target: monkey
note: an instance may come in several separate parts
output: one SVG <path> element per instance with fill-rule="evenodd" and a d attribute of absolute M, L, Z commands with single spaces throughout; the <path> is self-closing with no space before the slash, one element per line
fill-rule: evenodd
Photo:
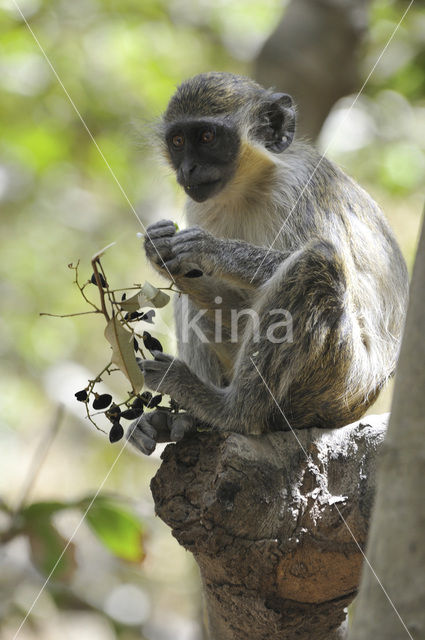
<path fill-rule="evenodd" d="M 162 220 L 149 226 L 145 238 L 146 257 L 154 268 L 181 291 L 174 305 L 179 358 L 156 351 L 153 358 L 141 361 L 147 387 L 169 395 L 186 410 L 176 415 L 168 411 L 147 413 L 129 427 L 128 438 L 142 453 L 151 454 L 165 429 L 169 440 L 178 440 L 200 424 L 217 431 L 259 435 L 274 431 L 315 427 L 338 428 L 361 418 L 395 370 L 407 304 L 408 278 L 404 259 L 383 213 L 373 199 L 350 177 L 306 142 L 295 139 L 296 108 L 290 95 L 264 88 L 250 78 L 222 72 L 205 72 L 183 82 L 171 98 L 158 127 L 162 151 L 187 196 L 185 208 L 188 228 L 177 231 L 172 221 Z M 286 314 L 286 321 L 275 322 L 276 309 Z M 185 336 L 185 328 L 196 323 L 197 330 Z M 242 327 L 235 338 L 235 317 Z M 198 277 L 186 277 L 194 268 Z"/>

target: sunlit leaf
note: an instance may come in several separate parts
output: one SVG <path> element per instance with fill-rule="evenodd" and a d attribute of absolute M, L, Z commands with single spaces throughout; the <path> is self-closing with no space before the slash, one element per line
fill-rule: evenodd
<path fill-rule="evenodd" d="M 141 289 L 139 293 L 139 299 L 140 307 L 151 306 L 151 307 L 160 308 L 165 306 L 170 300 L 170 296 L 163 291 L 155 287 L 151 284 L 149 282 L 145 282 Z"/>
<path fill-rule="evenodd" d="M 160 308 L 165 306 L 170 301 L 170 296 L 163 291 L 155 287 L 148 282 L 145 282 L 141 289 L 133 296 L 119 303 L 122 310 L 130 313 L 138 310 L 144 307 L 151 307 Z"/>
<path fill-rule="evenodd" d="M 133 335 L 124 328 L 116 316 L 112 316 L 105 329 L 104 335 L 112 347 L 112 362 L 121 370 L 131 383 L 134 392 L 138 393 L 143 386 L 144 380 L 143 375 L 136 360 L 133 344 Z"/>
<path fill-rule="evenodd" d="M 138 293 L 125 300 L 119 302 L 119 305 L 121 309 L 125 311 L 130 313 L 136 311 L 141 308 L 140 305 L 139 300 L 139 296 L 140 290 Z"/>
<path fill-rule="evenodd" d="M 113 554 L 120 558 L 133 562 L 141 562 L 144 557 L 143 535 L 144 535 L 142 523 L 132 512 L 104 497 L 99 497 L 95 501 L 87 513 L 86 518 L 87 522 L 100 540 Z M 83 509 L 86 505 L 82 504 Z"/>

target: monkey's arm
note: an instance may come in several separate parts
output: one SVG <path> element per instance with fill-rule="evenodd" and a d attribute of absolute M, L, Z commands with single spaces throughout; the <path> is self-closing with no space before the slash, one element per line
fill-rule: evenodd
<path fill-rule="evenodd" d="M 177 233 L 172 242 L 173 253 L 177 256 L 169 264 L 170 270 L 179 268 L 181 263 L 197 260 L 200 268 L 208 273 L 225 279 L 239 286 L 251 288 L 257 288 L 271 277 L 279 265 L 289 256 L 291 252 L 283 252 L 257 246 L 241 240 L 225 239 L 218 238 L 198 227 L 193 227 Z"/>

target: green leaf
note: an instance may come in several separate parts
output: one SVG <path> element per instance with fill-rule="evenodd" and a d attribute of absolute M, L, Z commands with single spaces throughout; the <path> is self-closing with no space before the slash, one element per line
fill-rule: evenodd
<path fill-rule="evenodd" d="M 58 511 L 62 510 L 67 509 L 74 506 L 72 503 L 56 501 L 41 501 L 32 503 L 23 509 L 21 513 L 25 520 L 31 521 L 35 521 L 40 518 L 46 518 L 51 516 Z"/>
<path fill-rule="evenodd" d="M 86 515 L 86 520 L 99 539 L 113 554 L 122 559 L 137 563 L 141 562 L 145 556 L 143 542 L 144 533 L 142 524 L 138 518 L 129 510 L 122 506 L 112 502 L 108 498 L 101 497 L 96 499 Z"/>
<path fill-rule="evenodd" d="M 35 502 L 21 511 L 23 532 L 28 536 L 33 562 L 47 578 L 53 570 L 52 579 L 69 580 L 72 576 L 76 567 L 75 554 L 75 547 L 59 534 L 52 521 L 52 517 L 57 511 L 74 507 L 72 503 L 53 502 Z"/>
<path fill-rule="evenodd" d="M 124 328 L 117 317 L 113 316 L 108 323 L 105 329 L 104 335 L 112 347 L 112 362 L 121 370 L 131 383 L 133 391 L 137 393 L 143 388 L 144 378 L 136 359 L 133 346 L 133 335 Z"/>

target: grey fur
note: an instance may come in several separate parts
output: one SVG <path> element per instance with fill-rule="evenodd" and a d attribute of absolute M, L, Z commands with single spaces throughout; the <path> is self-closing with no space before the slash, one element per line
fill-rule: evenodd
<path fill-rule="evenodd" d="M 194 335 L 187 344 L 182 344 L 181 299 L 176 302 L 176 322 L 180 356 L 170 365 L 172 357 L 158 353 L 156 358 L 142 363 L 147 385 L 170 395 L 190 413 L 185 427 L 191 429 L 200 420 L 220 430 L 256 434 L 278 429 L 317 427 L 341 427 L 360 418 L 395 370 L 407 302 L 408 282 L 406 266 L 391 231 L 379 207 L 361 187 L 307 144 L 295 142 L 281 155 L 272 154 L 249 133 L 258 130 L 256 118 L 261 112 L 261 96 L 266 102 L 271 94 L 243 78 L 233 113 L 229 107 L 235 75 L 225 89 L 227 74 L 206 75 L 206 98 L 212 92 L 211 85 L 216 78 L 224 97 L 222 111 L 217 97 L 212 111 L 231 114 L 236 123 L 243 143 L 237 173 L 220 193 L 200 204 L 188 199 L 186 209 L 189 228 L 177 233 L 171 221 L 160 221 L 147 229 L 152 242 L 146 241 L 147 258 L 167 278 L 167 272 L 158 257 L 157 250 L 183 292 L 189 295 L 189 310 L 192 315 L 203 309 L 208 310 L 198 324 L 211 342 L 205 345 Z M 287 309 L 293 317 L 293 342 L 271 344 L 265 337 L 271 309 Z M 253 308 L 260 316 L 260 343 L 254 342 L 252 324 L 247 320 L 239 343 L 230 342 L 230 310 Z M 210 114 L 207 106 L 202 114 L 202 76 L 197 76 L 174 95 L 166 114 L 177 113 L 182 103 L 189 110 L 191 86 L 195 89 L 196 115 Z M 149 454 L 155 442 L 151 414 L 145 414 L 136 428 L 139 436 L 130 438 L 139 448 Z M 225 342 L 214 343 L 214 320 L 217 309 L 222 311 Z M 205 274 L 193 279 L 183 277 L 196 264 Z M 247 85 L 245 101 L 239 96 Z M 216 304 L 217 295 L 224 301 Z"/>

